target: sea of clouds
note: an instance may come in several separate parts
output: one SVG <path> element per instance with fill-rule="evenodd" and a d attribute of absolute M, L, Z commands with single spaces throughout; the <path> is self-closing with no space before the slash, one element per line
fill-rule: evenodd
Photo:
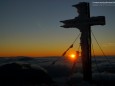
<path fill-rule="evenodd" d="M 72 86 L 90 86 L 88 82 L 83 81 L 82 66 L 81 62 L 81 58 L 78 59 L 76 63 L 75 69 L 73 73 L 73 74 L 70 75 L 70 74 L 72 67 L 73 63 L 67 59 L 66 58 L 66 57 L 46 57 L 38 58 L 24 57 L 6 58 L 8 57 L 4 58 L 0 58 L 0 65 L 6 64 L 8 63 L 12 63 L 16 62 L 21 64 L 22 63 L 27 63 L 31 65 L 34 65 L 34 67 L 40 66 L 45 69 L 55 82 L 57 86 L 69 86 L 67 85 Z M 114 56 L 108 57 L 103 57 L 102 56 L 98 57 L 92 58 L 92 77 L 93 81 L 92 82 L 92 86 L 115 86 L 115 58 Z M 55 61 L 59 58 L 61 58 L 54 64 L 51 63 Z"/>

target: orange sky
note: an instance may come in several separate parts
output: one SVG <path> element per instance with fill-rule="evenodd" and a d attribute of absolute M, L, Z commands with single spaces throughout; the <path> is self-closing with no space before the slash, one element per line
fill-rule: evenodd
<path fill-rule="evenodd" d="M 50 49 L 50 45 L 49 47 L 46 45 L 47 47 L 42 49 L 41 47 L 41 50 L 38 46 L 38 49 L 34 47 L 33 46 L 28 48 L 29 47 L 24 47 L 20 48 L 20 46 L 17 46 L 16 48 L 12 46 L 13 47 L 4 48 L 4 51 L 3 48 L 1 52 L 0 50 L 0 54 L 1 58 L 3 55 L 3 57 L 10 56 L 30 56 L 35 57 L 44 56 L 42 57 L 47 56 L 61 56 L 63 53 L 69 46 L 60 46 L 60 47 L 58 46 L 52 47 Z M 111 47 L 113 46 L 102 46 L 103 50 L 106 56 L 107 55 L 115 55 L 114 50 L 115 52 L 115 48 Z M 94 46 L 94 51 L 95 55 L 103 55 L 103 54 L 99 48 L 100 47 Z M 66 56 L 68 56 L 73 53 L 74 54 L 75 54 L 77 49 L 75 47 L 71 49 L 67 52 Z M 61 48 L 60 48 L 61 47 L 63 47 Z"/>
<path fill-rule="evenodd" d="M 60 21 L 71 19 L 73 19 L 78 16 L 78 12 L 76 12 L 76 8 L 73 8 L 72 5 L 77 4 L 82 0 L 79 0 L 51 0 L 46 0 L 44 3 L 44 0 L 29 0 L 31 1 L 25 0 L 0 0 L 0 13 L 1 11 L 0 20 L 0 57 L 13 56 L 30 56 L 34 57 L 45 56 L 61 56 L 64 51 L 68 48 L 75 39 L 76 37 L 80 32 L 77 28 L 73 28 L 65 29 L 61 27 L 59 27 L 63 25 Z M 91 28 L 97 39 L 101 47 L 106 55 L 115 55 L 115 11 L 115 6 L 93 6 L 91 0 L 89 0 L 90 6 L 90 11 L 91 17 L 94 16 L 105 16 L 106 20 L 106 25 L 102 26 L 99 25 L 93 26 Z M 103 55 L 101 51 L 97 45 L 93 37 L 92 38 L 93 44 L 95 52 L 95 55 Z M 73 49 L 68 52 L 67 55 L 73 53 L 78 49 L 79 43 L 80 43 L 78 38 L 78 40 L 73 47 Z"/>

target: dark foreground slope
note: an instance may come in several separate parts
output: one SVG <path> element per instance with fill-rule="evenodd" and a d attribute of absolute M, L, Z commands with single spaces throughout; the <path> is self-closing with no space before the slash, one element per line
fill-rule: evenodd
<path fill-rule="evenodd" d="M 34 66 L 32 67 L 31 65 L 27 64 L 12 63 L 8 63 L 10 64 L 7 64 L 0 66 L 0 86 L 26 86 L 30 85 L 28 86 L 41 85 L 45 85 L 50 86 L 53 82 L 51 78 L 48 74 L 47 71 L 40 67 L 35 68 Z"/>

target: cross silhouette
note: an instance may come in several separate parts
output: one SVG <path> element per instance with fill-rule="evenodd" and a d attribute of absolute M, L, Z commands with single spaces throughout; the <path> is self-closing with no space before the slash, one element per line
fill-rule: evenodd
<path fill-rule="evenodd" d="M 79 13 L 78 17 L 76 17 L 73 19 L 72 19 L 61 21 L 60 22 L 64 23 L 64 25 L 60 27 L 69 28 L 78 28 L 80 30 L 81 34 L 80 41 L 82 53 L 81 51 L 82 62 L 83 74 L 83 79 L 86 81 L 91 82 L 92 80 L 91 60 L 91 26 L 98 25 L 105 25 L 105 16 L 90 17 L 90 12 L 89 3 L 87 2 L 81 2 L 78 4 L 72 6 L 76 8 L 77 8 L 77 12 Z"/>

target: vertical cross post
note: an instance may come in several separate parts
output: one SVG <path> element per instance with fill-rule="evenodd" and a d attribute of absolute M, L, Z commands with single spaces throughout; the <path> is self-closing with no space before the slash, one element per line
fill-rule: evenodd
<path fill-rule="evenodd" d="M 90 23 L 89 25 L 86 21 L 85 24 L 80 27 L 81 36 L 80 40 L 81 48 L 82 52 L 81 53 L 82 62 L 83 72 L 83 78 L 86 82 L 87 81 L 91 82 L 92 78 L 91 65 L 91 30 Z M 79 16 L 78 17 L 82 20 L 86 20 L 90 19 L 90 14 L 89 3 L 83 3 L 76 5 L 72 5 L 78 9 Z"/>

